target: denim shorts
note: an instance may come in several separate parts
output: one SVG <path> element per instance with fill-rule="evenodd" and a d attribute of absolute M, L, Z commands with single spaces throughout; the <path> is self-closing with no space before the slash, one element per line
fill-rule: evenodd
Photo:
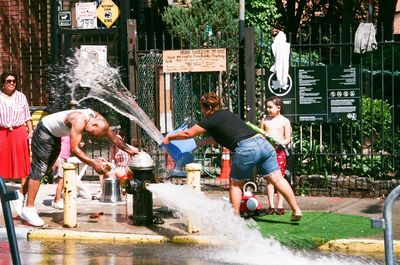
<path fill-rule="evenodd" d="M 262 175 L 265 176 L 269 175 L 273 172 L 280 170 L 277 161 L 276 152 L 274 148 L 262 135 L 257 135 L 250 138 L 240 141 L 234 151 L 232 156 L 231 163 L 231 169 L 230 176 L 232 180 L 247 180 L 251 178 L 254 171 L 257 167 L 260 170 Z"/>

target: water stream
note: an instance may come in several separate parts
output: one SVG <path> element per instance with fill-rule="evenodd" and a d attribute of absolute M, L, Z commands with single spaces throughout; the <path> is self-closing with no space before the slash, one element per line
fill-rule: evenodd
<path fill-rule="evenodd" d="M 234 214 L 232 208 L 228 202 L 221 200 L 213 200 L 206 197 L 204 193 L 194 191 L 187 186 L 180 186 L 167 183 L 161 184 L 151 184 L 146 187 L 168 208 L 176 210 L 178 214 L 185 218 L 189 216 L 195 226 L 201 231 L 201 235 L 212 235 L 219 243 L 221 240 L 221 247 L 216 248 L 207 258 L 216 261 L 238 264 L 246 264 L 263 265 L 267 264 L 280 265 L 328 265 L 347 264 L 351 265 L 372 264 L 377 263 L 357 260 L 350 258 L 333 256 L 324 256 L 302 251 L 296 251 L 290 250 L 282 245 L 277 241 L 271 238 L 264 238 L 256 227 L 256 223 L 252 223 Z"/>
<path fill-rule="evenodd" d="M 136 123 L 148 133 L 151 138 L 159 144 L 161 143 L 163 136 L 151 120 L 136 102 L 129 90 L 124 85 L 119 74 L 119 69 L 99 64 L 96 59 L 90 58 L 86 52 L 77 50 L 73 57 L 67 59 L 65 71 L 59 75 L 60 79 L 65 81 L 70 90 L 72 101 L 78 103 L 90 98 L 98 100 Z"/>

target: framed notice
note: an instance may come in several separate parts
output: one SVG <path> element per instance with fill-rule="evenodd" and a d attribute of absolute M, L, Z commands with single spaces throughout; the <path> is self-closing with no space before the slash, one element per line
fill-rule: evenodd
<path fill-rule="evenodd" d="M 103 66 L 107 66 L 107 46 L 105 45 L 81 45 L 80 48 L 82 57 L 83 56 L 87 56 L 88 58 L 89 59 L 94 60 L 98 63 Z"/>
<path fill-rule="evenodd" d="M 289 68 L 289 75 L 287 87 L 282 88 L 274 86 L 274 72 L 268 77 L 266 93 L 267 97 L 274 95 L 282 98 L 283 103 L 282 110 L 282 114 L 292 122 L 299 123 L 314 122 L 321 123 L 336 123 L 350 121 L 358 121 L 361 108 L 361 96 L 360 71 L 358 67 L 337 65 L 328 65 L 326 66 L 315 66 L 293 67 Z"/>
<path fill-rule="evenodd" d="M 96 2 L 83 2 L 81 3 L 76 3 L 75 6 L 77 24 L 77 28 L 84 29 L 93 29 L 97 28 L 97 19 L 96 6 Z"/>
<path fill-rule="evenodd" d="M 163 73 L 188 72 L 201 72 L 226 71 L 226 49 L 221 48 L 219 49 L 200 49 L 178 50 L 169 50 L 163 51 Z"/>

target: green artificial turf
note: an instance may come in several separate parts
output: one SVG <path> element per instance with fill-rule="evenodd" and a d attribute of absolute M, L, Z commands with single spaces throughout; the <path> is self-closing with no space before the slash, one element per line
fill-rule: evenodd
<path fill-rule="evenodd" d="M 371 228 L 371 222 L 369 218 L 358 216 L 324 212 L 304 211 L 302 220 L 298 223 L 290 222 L 290 214 L 286 212 L 285 216 L 269 215 L 253 218 L 257 223 L 263 236 L 266 237 L 273 237 L 284 245 L 292 248 L 305 249 L 311 249 L 319 247 L 330 240 L 361 237 L 366 238 L 383 233 L 383 230 Z"/>

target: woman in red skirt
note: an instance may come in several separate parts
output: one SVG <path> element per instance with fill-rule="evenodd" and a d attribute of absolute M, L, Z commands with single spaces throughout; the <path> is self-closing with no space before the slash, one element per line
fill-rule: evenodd
<path fill-rule="evenodd" d="M 22 187 L 25 182 L 30 170 L 30 156 L 28 142 L 32 135 L 32 121 L 26 97 L 24 94 L 16 90 L 17 83 L 17 79 L 16 75 L 10 72 L 4 72 L 0 77 L 0 84 L 1 88 L 0 99 L 0 176 L 4 179 L 21 179 L 21 188 L 18 192 L 19 200 L 11 201 L 14 203 L 23 203 Z M 16 207 L 18 209 L 22 208 Z"/>

